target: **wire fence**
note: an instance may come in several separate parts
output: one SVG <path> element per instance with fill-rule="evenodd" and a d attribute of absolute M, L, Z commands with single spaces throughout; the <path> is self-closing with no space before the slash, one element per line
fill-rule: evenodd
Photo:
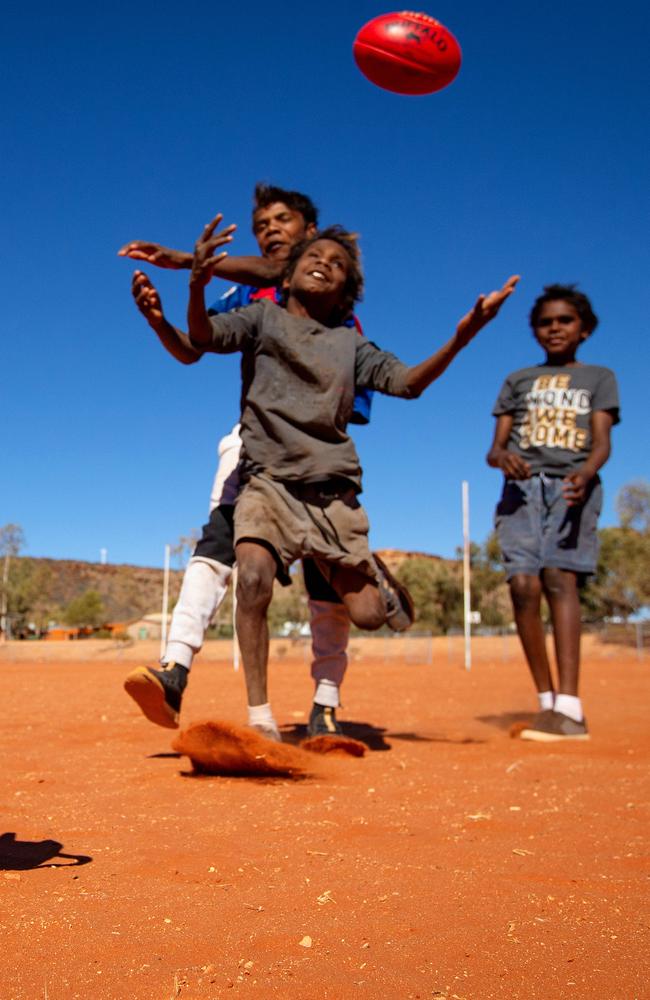
<path fill-rule="evenodd" d="M 464 665 L 464 635 L 459 630 L 445 635 L 435 634 L 430 631 L 409 632 L 404 634 L 352 635 L 347 653 L 351 662 L 368 656 L 379 662 L 393 662 L 398 660 L 406 665 Z M 637 623 L 601 623 L 583 626 L 583 646 L 591 652 L 596 651 L 608 659 L 615 658 L 617 649 L 635 650 L 639 660 L 650 657 L 650 622 Z M 507 663 L 522 659 L 523 654 L 517 634 L 511 629 L 484 629 L 476 630 L 471 640 L 473 659 Z M 312 660 L 311 641 L 309 635 L 294 638 L 278 637 L 271 639 L 271 655 L 281 659 L 286 657 L 303 659 L 307 663 Z M 547 626 L 547 643 L 552 656 L 552 629 Z"/>

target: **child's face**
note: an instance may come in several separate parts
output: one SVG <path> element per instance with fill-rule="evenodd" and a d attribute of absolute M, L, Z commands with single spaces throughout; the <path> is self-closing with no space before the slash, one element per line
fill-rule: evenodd
<path fill-rule="evenodd" d="M 290 289 L 291 293 L 314 295 L 326 302 L 332 310 L 342 303 L 351 263 L 348 255 L 344 248 L 336 241 L 325 239 L 318 239 L 309 245 L 297 262 L 290 281 Z"/>
<path fill-rule="evenodd" d="M 253 233 L 257 241 L 262 256 L 279 261 L 287 259 L 293 246 L 305 238 L 314 235 L 315 227 L 312 223 L 307 224 L 302 214 L 281 202 L 277 202 L 263 208 L 259 209 L 253 213 Z"/>
<path fill-rule="evenodd" d="M 543 304 L 534 329 L 535 338 L 546 353 L 548 357 L 572 357 L 581 343 L 588 337 L 589 333 L 584 329 L 582 321 L 575 307 L 564 300 L 553 300 Z"/>

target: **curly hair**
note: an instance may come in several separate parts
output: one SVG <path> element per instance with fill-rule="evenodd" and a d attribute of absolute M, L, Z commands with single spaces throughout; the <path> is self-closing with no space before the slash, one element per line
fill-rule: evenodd
<path fill-rule="evenodd" d="M 253 213 L 268 206 L 278 202 L 285 204 L 289 208 L 300 213 L 303 217 L 306 225 L 313 224 L 318 226 L 318 209 L 310 198 L 301 192 L 287 190 L 260 182 L 255 185 L 253 203 Z"/>
<path fill-rule="evenodd" d="M 321 231 L 314 236 L 302 241 L 292 248 L 282 276 L 282 304 L 285 305 L 288 295 L 288 286 L 298 261 L 312 244 L 319 240 L 329 240 L 337 243 L 346 251 L 350 264 L 343 292 L 343 299 L 330 318 L 332 325 L 338 325 L 346 321 L 352 313 L 356 303 L 362 300 L 364 280 L 361 264 L 361 257 L 357 234 L 348 231 L 339 225 L 333 225 Z"/>
<path fill-rule="evenodd" d="M 530 325 L 535 330 L 543 305 L 548 302 L 561 300 L 566 302 L 574 307 L 580 318 L 584 329 L 590 334 L 594 331 L 598 324 L 598 317 L 594 312 L 589 298 L 583 293 L 578 290 L 575 284 L 553 284 L 544 287 L 543 293 L 535 300 L 529 316 Z"/>

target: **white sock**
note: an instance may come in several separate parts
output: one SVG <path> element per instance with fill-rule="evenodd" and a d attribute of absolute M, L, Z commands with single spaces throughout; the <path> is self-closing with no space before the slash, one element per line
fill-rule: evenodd
<path fill-rule="evenodd" d="M 555 695 L 554 691 L 550 690 L 548 691 L 538 692 L 539 707 L 541 711 L 549 710 L 554 708 L 554 701 Z"/>
<path fill-rule="evenodd" d="M 274 718 L 270 704 L 268 702 L 264 704 L 255 706 L 248 706 L 248 719 L 249 725 L 263 725 L 273 727 L 277 729 L 277 725 Z"/>
<path fill-rule="evenodd" d="M 556 695 L 554 707 L 555 711 L 564 715 L 572 719 L 577 722 L 583 721 L 583 710 L 580 697 L 573 696 L 560 693 Z"/>
<path fill-rule="evenodd" d="M 313 699 L 316 704 L 333 708 L 338 708 L 340 704 L 339 693 L 339 688 L 337 684 L 331 680 L 321 679 L 317 685 Z"/>
<path fill-rule="evenodd" d="M 193 662 L 194 650 L 188 645 L 178 641 L 169 641 L 166 646 L 164 663 L 168 663 L 172 662 L 177 663 L 183 666 L 189 671 Z"/>

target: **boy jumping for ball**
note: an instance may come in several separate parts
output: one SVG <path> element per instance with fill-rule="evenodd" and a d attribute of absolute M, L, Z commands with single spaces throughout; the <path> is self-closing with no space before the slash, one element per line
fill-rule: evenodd
<path fill-rule="evenodd" d="M 291 562 L 306 555 L 315 559 L 358 627 L 373 630 L 407 615 L 393 584 L 368 548 L 368 520 L 357 498 L 361 490 L 361 469 L 353 442 L 347 432 L 356 386 L 404 398 L 415 398 L 444 372 L 458 352 L 493 318 L 514 289 L 518 278 L 513 276 L 501 290 L 479 298 L 473 309 L 461 320 L 453 337 L 433 356 L 410 368 L 342 324 L 360 296 L 363 282 L 356 241 L 340 227 L 332 227 L 293 249 L 284 276 L 285 307 L 264 300 L 231 314 L 208 316 L 203 289 L 210 279 L 220 235 L 214 233 L 219 216 L 204 231 L 195 248 L 188 311 L 190 344 L 197 352 L 242 353 L 241 435 L 243 444 L 242 476 L 245 483 L 235 507 L 235 545 L 238 568 L 237 625 L 250 707 L 258 709 L 257 723 L 271 727 L 275 725 L 267 698 L 268 627 L 266 617 L 275 576 L 286 581 Z"/>
<path fill-rule="evenodd" d="M 125 688 L 152 722 L 177 729 L 183 695 L 195 654 L 200 650 L 211 619 L 225 597 L 235 559 L 233 536 L 233 509 L 239 487 L 237 468 L 241 444 L 238 425 L 219 442 L 219 464 L 210 500 L 210 514 L 186 570 L 180 595 L 172 616 L 169 637 L 159 668 L 138 667 L 125 678 Z M 260 183 L 255 186 L 252 225 L 261 257 L 218 257 L 213 275 L 245 282 L 230 289 L 213 304 L 208 312 L 225 313 L 265 297 L 278 301 L 278 283 L 293 245 L 317 232 L 318 209 L 306 194 Z M 309 735 L 330 735 L 342 732 L 336 716 L 340 689 L 347 667 L 347 646 L 350 624 L 345 607 L 311 560 L 303 560 L 303 573 L 309 601 L 313 656 L 311 671 L 315 686 L 308 725 Z M 138 270 L 133 278 L 133 295 L 137 306 L 164 346 L 178 360 L 188 365 L 199 360 L 200 355 L 188 348 L 163 312 L 159 295 L 148 277 Z M 122 247 L 119 254 L 171 269 L 192 268 L 193 255 L 148 242 L 134 241 Z M 351 422 L 365 425 L 370 420 L 370 392 L 356 392 Z M 227 245 L 234 227 L 226 227 L 221 234 L 222 245 Z M 359 326 L 351 315 L 345 323 L 352 327 Z"/>
<path fill-rule="evenodd" d="M 597 521 L 603 499 L 598 472 L 610 455 L 610 428 L 619 421 L 619 400 L 615 377 L 609 369 L 576 361 L 578 348 L 595 329 L 598 321 L 588 297 L 571 286 L 552 285 L 535 301 L 529 319 L 535 338 L 546 355 L 544 363 L 514 372 L 506 378 L 493 411 L 497 421 L 493 442 L 487 457 L 488 464 L 505 472 L 503 492 L 496 511 L 496 527 L 503 555 L 518 632 L 538 694 L 540 711 L 520 738 L 539 741 L 582 740 L 590 738 L 578 690 L 581 621 L 578 585 L 596 570 L 597 555 Z M 552 619 L 558 676 L 557 690 L 553 683 L 540 611 L 542 593 L 546 597 Z"/>

